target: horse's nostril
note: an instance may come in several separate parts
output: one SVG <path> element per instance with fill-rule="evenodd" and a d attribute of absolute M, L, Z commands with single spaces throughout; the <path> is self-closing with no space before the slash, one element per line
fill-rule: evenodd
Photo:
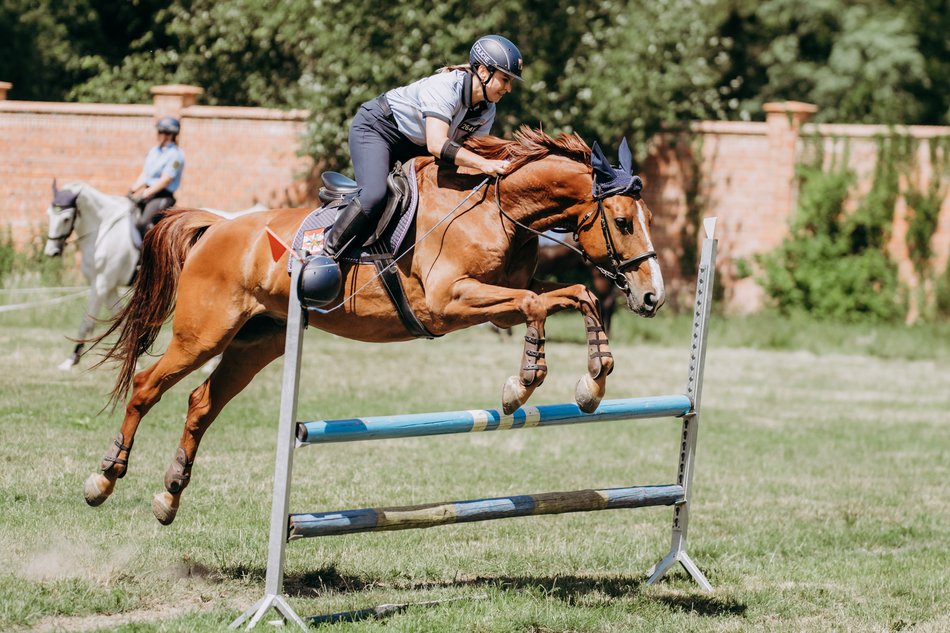
<path fill-rule="evenodd" d="M 656 296 L 652 293 L 646 293 L 643 299 L 644 305 L 650 308 L 654 307 L 656 303 Z"/>

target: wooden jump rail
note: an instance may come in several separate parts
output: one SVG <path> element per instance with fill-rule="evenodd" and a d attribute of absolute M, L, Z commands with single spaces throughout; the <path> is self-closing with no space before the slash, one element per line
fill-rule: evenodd
<path fill-rule="evenodd" d="M 229 625 L 235 629 L 249 619 L 247 629 L 253 628 L 271 608 L 306 631 L 308 627 L 283 597 L 283 570 L 286 542 L 302 538 L 353 533 L 425 528 L 442 525 L 517 517 L 664 505 L 673 507 L 672 540 L 669 553 L 648 572 L 647 584 L 652 584 L 678 562 L 704 591 L 712 591 L 710 583 L 685 551 L 709 317 L 711 310 L 716 248 L 714 217 L 704 220 L 706 238 L 703 243 L 697 282 L 686 394 L 603 401 L 594 413 L 585 414 L 574 404 L 525 406 L 508 416 L 491 409 L 298 422 L 297 411 L 303 331 L 307 322 L 295 291 L 301 267 L 298 261 L 293 262 L 270 532 L 265 596 Z M 678 465 L 675 484 L 556 492 L 419 505 L 298 514 L 288 514 L 294 448 L 314 444 L 478 432 L 658 417 L 682 417 Z"/>
<path fill-rule="evenodd" d="M 427 528 L 442 525 L 517 517 L 667 505 L 671 505 L 684 501 L 684 490 L 682 486 L 681 485 L 646 486 L 548 493 L 410 506 L 351 510 L 335 512 L 290 515 L 289 540 L 341 534 Z"/>
<path fill-rule="evenodd" d="M 343 442 L 374 439 L 386 439 L 527 428 L 581 423 L 675 416 L 682 417 L 692 409 L 690 398 L 682 395 L 603 400 L 597 410 L 590 414 L 583 413 L 576 404 L 525 406 L 508 416 L 492 409 L 399 415 L 297 423 L 298 446 L 320 443 Z"/>

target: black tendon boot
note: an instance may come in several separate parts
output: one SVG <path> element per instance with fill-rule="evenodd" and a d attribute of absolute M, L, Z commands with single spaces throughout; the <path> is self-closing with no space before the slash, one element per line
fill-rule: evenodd
<path fill-rule="evenodd" d="M 353 240 L 361 236 L 365 227 L 369 224 L 369 217 L 364 213 L 358 198 L 354 197 L 340 213 L 325 235 L 324 252 L 333 259 L 337 259 L 341 252 L 348 247 Z"/>

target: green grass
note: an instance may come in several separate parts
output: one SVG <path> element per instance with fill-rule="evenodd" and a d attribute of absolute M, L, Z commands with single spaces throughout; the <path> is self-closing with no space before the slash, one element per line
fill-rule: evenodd
<path fill-rule="evenodd" d="M 950 340 L 944 327 L 843 326 L 761 315 L 712 321 L 689 550 L 716 589 L 706 596 L 679 570 L 655 586 L 644 585 L 644 574 L 669 548 L 671 511 L 665 508 L 529 518 L 411 531 L 310 539 L 288 545 L 285 589 L 300 614 L 332 613 L 384 604 L 456 599 L 429 607 L 415 606 L 381 620 L 330 625 L 332 631 L 950 631 L 950 494 L 950 429 L 945 414 L 950 406 Z M 129 473 L 103 507 L 87 508 L 80 490 L 118 429 L 119 413 L 100 411 L 111 387 L 111 369 L 59 373 L 54 367 L 68 354 L 83 302 L 34 311 L 0 314 L 0 351 L 7 364 L 0 397 L 0 630 L 219 631 L 263 594 L 281 363 L 268 367 L 226 410 L 205 437 L 177 522 L 162 528 L 148 508 L 178 442 L 188 393 L 202 378 L 192 376 L 167 394 L 145 419 L 137 436 Z M 310 447 L 297 453 L 291 509 L 300 512 L 674 481 L 680 429 L 678 421 L 649 420 L 508 432 Z M 300 416 L 307 419 L 498 406 L 502 383 L 520 361 L 519 333 L 511 339 L 477 328 L 437 341 L 368 346 L 310 331 L 306 339 Z M 620 316 L 612 336 L 618 367 L 610 379 L 608 397 L 677 393 L 684 389 L 688 319 L 665 314 L 649 321 Z M 566 315 L 551 320 L 547 353 L 552 372 L 532 403 L 568 402 L 586 362 L 579 317 Z"/>

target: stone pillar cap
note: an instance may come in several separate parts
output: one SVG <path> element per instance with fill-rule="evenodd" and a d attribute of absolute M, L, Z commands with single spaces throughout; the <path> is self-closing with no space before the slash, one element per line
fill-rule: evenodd
<path fill-rule="evenodd" d="M 197 96 L 203 93 L 203 89 L 199 87 L 185 84 L 172 84 L 170 85 L 158 85 L 150 88 L 150 92 L 154 95 L 176 95 L 187 96 L 185 95 Z"/>
<path fill-rule="evenodd" d="M 797 101 L 786 101 L 782 102 L 771 102 L 763 104 L 763 111 L 767 113 L 784 113 L 807 114 L 813 114 L 818 111 L 818 107 L 813 104 Z"/>

